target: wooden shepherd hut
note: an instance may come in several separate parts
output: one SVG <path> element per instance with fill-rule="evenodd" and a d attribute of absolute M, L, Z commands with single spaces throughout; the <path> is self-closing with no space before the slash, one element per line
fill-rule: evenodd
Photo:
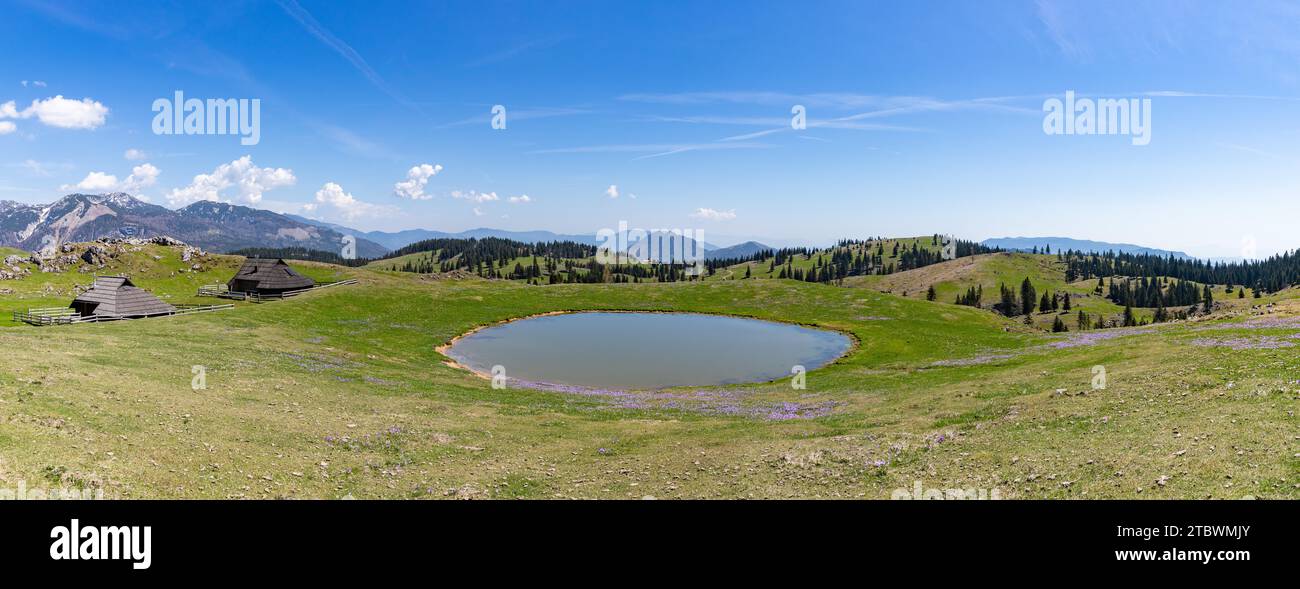
<path fill-rule="evenodd" d="M 313 280 L 295 271 L 282 259 L 248 258 L 237 273 L 227 284 L 230 291 L 263 294 L 280 294 L 285 292 L 309 288 L 315 285 Z"/>
<path fill-rule="evenodd" d="M 69 306 L 83 317 L 95 316 L 119 318 L 133 318 L 172 314 L 176 312 L 176 308 L 164 302 L 149 292 L 137 287 L 126 276 L 97 276 L 91 288 L 79 296 Z"/>

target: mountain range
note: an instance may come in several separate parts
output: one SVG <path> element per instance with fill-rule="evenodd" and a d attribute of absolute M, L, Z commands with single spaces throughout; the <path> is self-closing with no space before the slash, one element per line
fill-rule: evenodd
<path fill-rule="evenodd" d="M 342 250 L 344 234 L 334 229 L 300 222 L 273 212 L 211 201 L 202 201 L 174 210 L 144 202 L 124 193 L 94 194 L 69 194 L 51 204 L 36 205 L 0 200 L 0 245 L 32 251 L 49 250 L 63 243 L 89 241 L 106 237 L 149 237 L 166 235 L 206 249 L 222 252 L 248 247 L 286 248 L 297 247 L 337 252 Z M 359 237 L 355 240 L 358 257 L 377 257 L 389 251 L 386 247 Z"/>
<path fill-rule="evenodd" d="M 372 231 L 360 231 L 340 225 L 307 218 L 292 214 L 287 214 L 283 216 L 299 222 L 329 229 L 363 238 L 386 247 L 391 251 L 419 241 L 444 238 L 461 239 L 495 237 L 527 243 L 533 243 L 557 241 L 571 241 L 588 245 L 596 245 L 600 242 L 595 235 L 558 234 L 548 231 L 511 231 L 486 228 L 478 228 L 454 233 L 421 229 L 413 229 L 394 232 Z"/>
<path fill-rule="evenodd" d="M 1009 251 L 1030 251 L 1035 248 L 1042 253 L 1049 245 L 1052 252 L 1072 250 L 1087 253 L 1101 253 L 1110 252 L 1134 254 L 1138 255 L 1147 254 L 1163 257 L 1172 256 L 1177 259 L 1193 259 L 1193 257 L 1181 251 L 1173 251 L 1153 248 L 1131 244 L 1115 243 L 1059 237 L 1005 237 L 985 239 L 981 244 L 990 247 L 1000 248 Z"/>
<path fill-rule="evenodd" d="M 0 245 L 34 251 L 55 247 L 65 242 L 90 241 L 103 237 L 149 237 L 166 235 L 212 251 L 225 252 L 246 248 L 302 248 L 333 252 L 342 251 L 345 236 L 355 236 L 357 257 L 374 258 L 418 241 L 439 238 L 461 239 L 495 237 L 530 243 L 556 241 L 570 241 L 591 245 L 602 245 L 596 234 L 563 234 L 546 231 L 513 231 L 484 228 L 455 232 L 414 229 L 392 232 L 373 231 L 365 232 L 336 224 L 232 204 L 203 200 L 175 210 L 141 201 L 125 193 L 93 194 L 75 193 L 43 206 L 0 200 Z M 1011 251 L 1043 250 L 1049 246 L 1053 251 L 1116 252 L 1191 259 L 1187 253 L 1134 245 L 1059 237 L 1005 237 L 984 240 L 981 244 Z M 705 258 L 712 259 L 747 257 L 771 247 L 754 240 L 722 248 L 704 242 Z M 624 248 L 635 253 L 645 245 L 634 243 Z"/>
<path fill-rule="evenodd" d="M 363 238 L 395 250 L 419 241 L 444 238 L 459 239 L 481 239 L 491 237 L 506 239 L 526 243 L 569 241 L 589 245 L 603 245 L 603 241 L 594 234 L 561 234 L 543 230 L 527 231 L 513 231 L 488 228 L 477 228 L 459 232 L 448 232 L 420 229 L 413 229 L 394 232 L 373 231 L 365 232 L 339 225 L 291 214 L 284 215 L 291 219 Z M 706 259 L 745 257 L 772 247 L 753 241 L 723 248 L 707 242 L 703 244 Z M 621 249 L 644 257 L 645 243 L 637 241 Z M 694 247 L 693 241 L 687 244 L 687 250 Z M 665 240 L 671 237 L 664 233 Z"/>

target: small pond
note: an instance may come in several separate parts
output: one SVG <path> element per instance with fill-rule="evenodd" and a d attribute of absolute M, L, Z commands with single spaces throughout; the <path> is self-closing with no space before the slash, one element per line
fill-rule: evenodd
<path fill-rule="evenodd" d="M 809 371 L 832 362 L 851 348 L 851 339 L 841 333 L 775 322 L 725 316 L 685 313 L 584 312 L 531 317 L 476 331 L 457 340 L 445 353 L 458 363 L 484 375 L 491 375 L 493 366 L 501 366 L 507 378 L 531 382 L 618 389 L 654 389 L 678 386 L 699 386 L 762 382 L 790 376 L 792 367 L 799 364 Z"/>

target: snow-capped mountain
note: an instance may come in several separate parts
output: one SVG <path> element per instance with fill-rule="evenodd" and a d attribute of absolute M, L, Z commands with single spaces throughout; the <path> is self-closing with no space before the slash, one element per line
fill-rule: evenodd
<path fill-rule="evenodd" d="M 223 252 L 252 247 L 274 248 L 297 247 L 337 252 L 343 247 L 343 234 L 333 229 L 300 222 L 280 214 L 231 204 L 203 201 L 175 210 L 143 202 L 125 193 L 105 194 L 70 194 L 47 206 L 0 201 L 0 245 L 35 251 L 70 242 L 89 241 L 103 237 L 148 237 L 167 235 L 206 249 Z M 357 238 L 357 257 L 374 257 L 387 252 L 387 248 L 363 238 Z"/>

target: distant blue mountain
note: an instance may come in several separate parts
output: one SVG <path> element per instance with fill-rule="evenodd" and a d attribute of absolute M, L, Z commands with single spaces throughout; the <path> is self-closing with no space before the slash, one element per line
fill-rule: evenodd
<path fill-rule="evenodd" d="M 455 233 L 420 229 L 414 229 L 395 232 L 385 232 L 379 231 L 363 232 L 336 224 L 310 219 L 295 215 L 285 215 L 295 220 L 366 239 L 393 250 L 424 240 L 443 238 L 461 239 L 494 237 L 513 240 L 525 243 L 532 243 L 556 241 L 569 241 L 596 246 L 600 243 L 595 234 L 587 235 L 559 234 L 548 231 L 511 231 L 486 228 L 478 228 Z"/>
<path fill-rule="evenodd" d="M 743 243 L 723 248 L 708 250 L 705 257 L 708 259 L 732 259 L 752 256 L 762 251 L 776 249 L 755 241 L 749 241 Z"/>
<path fill-rule="evenodd" d="M 999 248 L 1009 251 L 1031 251 L 1035 248 L 1042 253 L 1048 245 L 1053 253 L 1069 250 L 1100 253 L 1110 252 L 1134 254 L 1138 255 L 1147 254 L 1167 257 L 1171 255 L 1180 259 L 1194 259 L 1184 252 L 1158 249 L 1131 244 L 1114 243 L 1058 237 L 1005 237 L 987 239 L 980 243 L 985 246 Z"/>

